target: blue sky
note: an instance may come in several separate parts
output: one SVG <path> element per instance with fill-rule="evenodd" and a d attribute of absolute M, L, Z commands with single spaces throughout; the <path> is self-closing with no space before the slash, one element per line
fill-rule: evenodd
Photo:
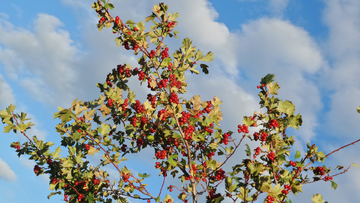
<path fill-rule="evenodd" d="M 307 142 L 315 143 L 326 153 L 359 138 L 360 122 L 360 114 L 356 114 L 356 107 L 360 105 L 360 83 L 358 78 L 360 74 L 360 0 L 232 0 L 224 1 L 190 0 L 176 1 L 164 0 L 170 7 L 170 12 L 180 12 L 178 28 L 180 39 L 167 41 L 172 51 L 179 47 L 183 38 L 190 37 L 195 45 L 204 52 L 213 51 L 216 59 L 210 64 L 210 75 L 188 76 L 189 86 L 188 95 L 200 94 L 204 99 L 209 99 L 216 95 L 223 101 L 222 109 L 224 113 L 223 129 L 235 130 L 244 115 L 250 115 L 259 108 L 256 86 L 261 78 L 268 73 L 274 73 L 280 85 L 279 98 L 291 100 L 295 104 L 297 112 L 302 114 L 304 122 L 302 128 L 293 132 L 296 139 L 295 150 L 304 151 Z M 11 103 L 15 104 L 19 111 L 28 112 L 36 125 L 29 133 L 45 140 L 59 143 L 59 137 L 53 128 L 58 122 L 52 119 L 57 106 L 68 107 L 73 99 L 89 100 L 98 98 L 99 92 L 95 84 L 104 81 L 108 72 L 118 64 L 127 63 L 136 65 L 136 60 L 131 53 L 117 47 L 114 41 L 114 36 L 110 30 L 98 31 L 96 25 L 98 19 L 91 8 L 92 1 L 85 0 L 39 1 L 3 1 L 0 10 L 0 105 L 2 110 Z M 34 163 L 24 158 L 18 158 L 14 150 L 8 146 L 14 141 L 25 141 L 20 135 L 10 134 L 3 134 L 0 149 L 0 203 L 15 203 L 26 202 L 55 203 L 62 202 L 63 196 L 54 196 L 49 201 L 46 197 L 49 193 L 47 176 L 36 177 L 32 170 Z M 340 186 L 335 192 L 328 183 L 317 183 L 303 186 L 304 193 L 292 198 L 293 202 L 310 202 L 312 194 L 321 193 L 328 202 L 357 202 L 360 198 L 358 190 L 360 186 L 360 169 L 353 168 L 347 173 L 334 179 Z M 152 0 L 113 0 L 115 7 L 113 13 L 124 19 L 140 21 L 150 14 L 152 6 L 159 2 Z M 334 167 L 338 164 L 348 166 L 353 162 L 360 163 L 359 146 L 355 145 L 339 152 L 329 158 L 327 163 Z M 136 161 L 126 163 L 131 168 L 143 173 L 144 166 L 138 163 L 149 163 L 146 167 L 152 167 L 152 163 L 139 156 L 135 156 Z M 143 88 L 134 86 L 139 96 L 147 91 Z"/>

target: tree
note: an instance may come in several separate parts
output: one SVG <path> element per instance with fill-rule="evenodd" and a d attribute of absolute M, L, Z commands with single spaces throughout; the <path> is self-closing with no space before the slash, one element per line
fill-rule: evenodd
<path fill-rule="evenodd" d="M 202 101 L 198 94 L 187 100 L 180 97 L 186 92 L 187 85 L 185 75 L 189 71 L 195 74 L 200 74 L 196 67 L 199 62 L 211 62 L 213 58 L 212 52 L 203 55 L 201 51 L 196 49 L 189 38 L 184 39 L 180 49 L 169 55 L 169 49 L 163 42 L 166 37 L 177 37 L 177 13 L 172 14 L 167 12 L 168 6 L 162 3 L 154 6 L 153 13 L 145 19 L 154 23 L 147 33 L 143 22 L 136 23 L 130 20 L 125 23 L 117 16 L 112 18 L 110 11 L 114 6 L 108 2 L 98 0 L 92 6 L 100 18 L 98 25 L 99 30 L 112 27 L 113 32 L 119 34 L 115 41 L 121 47 L 140 55 L 138 62 L 141 68 L 135 68 L 127 64 L 120 64 L 108 74 L 105 82 L 97 84 L 102 94 L 97 100 L 85 102 L 74 100 L 70 108 L 61 108 L 53 116 L 61 121 L 55 128 L 62 138 L 61 145 L 52 152 L 50 148 L 55 143 L 42 141 L 33 136 L 31 140 L 25 131 L 34 125 L 27 121 L 26 113 L 15 114 L 15 106 L 11 105 L 0 113 L 3 123 L 7 124 L 3 132 L 20 131 L 29 141 L 24 143 L 14 142 L 10 146 L 15 148 L 19 156 L 26 154 L 37 163 L 34 168 L 34 174 L 50 174 L 50 190 L 56 190 L 49 195 L 62 194 L 66 202 L 110 202 L 114 199 L 126 203 L 128 197 L 155 202 L 175 202 L 170 192 L 177 190 L 177 200 L 197 202 L 201 195 L 206 196 L 207 202 L 219 202 L 226 199 L 236 202 L 253 202 L 264 197 L 264 202 L 291 202 L 287 194 L 301 192 L 304 184 L 322 180 L 331 182 L 332 187 L 337 187 L 333 177 L 346 172 L 349 168 L 338 166 L 339 172 L 331 175 L 331 170 L 326 165 L 315 167 L 310 165 L 317 161 L 323 162 L 333 153 L 355 143 L 359 140 L 344 146 L 326 155 L 314 145 L 307 144 L 307 153 L 302 156 L 298 151 L 294 156 L 290 156 L 290 149 L 296 140 L 285 132 L 290 127 L 298 129 L 302 122 L 301 114 L 296 115 L 293 103 L 276 97 L 279 86 L 271 73 L 262 78 L 258 87 L 259 91 L 260 106 L 265 112 L 255 112 L 250 116 L 244 116 L 243 123 L 237 126 L 237 132 L 221 130 L 219 123 L 222 118 L 220 107 L 221 101 L 215 96 L 211 101 Z M 144 148 L 154 149 L 155 167 L 160 173 L 164 181 L 158 194 L 151 193 L 144 181 L 150 174 L 134 174 L 121 163 L 129 153 L 141 153 Z M 248 158 L 234 165 L 230 171 L 224 170 L 224 164 L 229 161 L 245 139 L 255 142 L 260 146 L 252 150 L 248 144 L 245 150 Z M 141 84 L 145 82 L 151 92 L 143 103 L 137 100 L 127 83 L 131 77 L 137 77 Z M 110 182 L 109 174 L 102 169 L 109 164 L 119 172 L 120 180 Z M 102 154 L 101 164 L 94 166 L 86 159 L 96 154 Z M 164 184 L 170 176 L 181 180 L 183 187 Z M 200 64 L 201 71 L 208 75 L 208 65 Z M 321 195 L 317 194 L 312 199 L 315 203 L 323 201 Z M 65 158 L 59 154 L 64 148 L 69 152 Z M 313 177 L 303 176 L 306 171 L 312 171 Z M 170 194 L 160 195 L 166 186 Z M 218 189 L 224 184 L 225 190 Z M 251 128 L 256 132 L 249 134 Z"/>

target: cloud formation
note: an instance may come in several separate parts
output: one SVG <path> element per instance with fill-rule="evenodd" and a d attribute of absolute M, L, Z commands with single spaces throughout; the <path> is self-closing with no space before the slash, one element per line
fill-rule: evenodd
<path fill-rule="evenodd" d="M 73 97 L 73 83 L 76 79 L 75 71 L 76 69 L 76 47 L 72 45 L 72 41 L 69 36 L 68 32 L 59 28 L 63 25 L 59 19 L 53 16 L 46 14 L 38 14 L 38 18 L 34 21 L 34 32 L 13 25 L 8 21 L 4 19 L 0 19 L 0 42 L 5 48 L 0 49 L 0 60 L 4 65 L 7 75 L 14 80 L 18 80 L 23 87 L 34 99 L 48 104 L 61 103 L 68 103 Z"/>
<path fill-rule="evenodd" d="M 17 179 L 17 175 L 15 173 L 6 162 L 4 162 L 0 157 L 0 179 L 2 179 L 8 181 L 15 181 Z"/>

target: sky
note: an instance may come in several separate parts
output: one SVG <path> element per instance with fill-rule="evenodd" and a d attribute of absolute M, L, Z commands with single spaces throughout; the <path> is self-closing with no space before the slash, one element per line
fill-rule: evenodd
<path fill-rule="evenodd" d="M 221 124 L 221 128 L 235 131 L 245 115 L 250 116 L 255 111 L 259 110 L 257 84 L 268 73 L 273 73 L 280 86 L 279 97 L 293 102 L 296 107 L 296 113 L 303 115 L 303 124 L 299 130 L 291 130 L 296 140 L 294 149 L 302 152 L 306 151 L 306 143 L 316 143 L 325 154 L 360 138 L 360 116 L 355 109 L 360 103 L 360 1 L 354 0 L 186 0 L 180 1 L 164 0 L 171 13 L 179 12 L 178 25 L 179 39 L 166 40 L 172 53 L 181 45 L 182 38 L 190 37 L 194 44 L 204 53 L 212 51 L 216 58 L 209 64 L 210 75 L 188 75 L 188 96 L 199 94 L 206 101 L 217 95 L 223 102 L 224 119 Z M 96 24 L 98 20 L 96 14 L 91 8 L 92 0 L 56 0 L 52 1 L 36 0 L 17 0 L 15 1 L 3 1 L 0 10 L 0 109 L 4 109 L 11 103 L 17 106 L 19 111 L 27 112 L 36 126 L 27 133 L 46 141 L 61 142 L 54 128 L 58 121 L 51 119 L 59 106 L 67 108 L 75 98 L 86 101 L 96 99 L 100 93 L 95 83 L 104 82 L 108 73 L 119 64 L 129 63 L 136 66 L 136 59 L 133 54 L 116 45 L 111 30 L 98 31 Z M 1 134 L 0 151 L 0 203 L 18 203 L 23 202 L 56 203 L 63 202 L 63 197 L 58 195 L 48 200 L 48 177 L 35 175 L 33 171 L 34 163 L 25 157 L 18 158 L 14 149 L 9 147 L 11 142 L 25 141 L 22 135 L 11 134 Z M 303 186 L 303 193 L 291 198 L 294 203 L 311 202 L 312 194 L 321 193 L 328 202 L 357 202 L 360 198 L 360 169 L 353 167 L 346 173 L 333 179 L 339 186 L 337 190 L 332 189 L 329 182 L 321 182 Z M 151 12 L 152 6 L 160 2 L 152 0 L 111 0 L 116 8 L 111 12 L 125 20 L 131 19 L 137 22 L 143 21 Z M 343 149 L 331 156 L 326 163 L 330 166 L 360 164 L 360 144 Z M 139 172 L 144 172 L 144 166 L 152 169 L 153 162 L 135 154 L 132 161 L 127 162 L 128 167 Z M 131 83 L 139 96 L 146 97 L 146 88 Z M 116 175 L 116 171 L 109 168 L 109 173 Z"/>

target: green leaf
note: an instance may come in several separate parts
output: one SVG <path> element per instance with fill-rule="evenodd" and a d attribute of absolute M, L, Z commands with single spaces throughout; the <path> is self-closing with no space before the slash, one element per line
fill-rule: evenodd
<path fill-rule="evenodd" d="M 210 73 L 209 72 L 208 67 L 208 65 L 204 64 L 200 64 L 200 68 L 201 67 L 203 72 L 206 74 Z"/>
<path fill-rule="evenodd" d="M 247 156 L 251 156 L 251 152 L 250 148 L 248 144 L 246 144 L 247 149 L 245 151 L 247 154 Z"/>
<path fill-rule="evenodd" d="M 12 104 L 10 104 L 6 109 L 6 110 L 9 114 L 15 110 L 16 108 L 17 107 Z"/>
<path fill-rule="evenodd" d="M 295 111 L 295 107 L 291 101 L 286 100 L 285 102 L 281 101 L 279 102 L 277 110 L 281 113 L 285 113 L 289 116 L 293 115 Z"/>
<path fill-rule="evenodd" d="M 51 192 L 50 195 L 47 196 L 48 199 L 50 199 L 50 197 L 57 194 L 61 194 L 61 191 L 57 191 L 59 192 Z"/>
<path fill-rule="evenodd" d="M 312 202 L 313 203 L 323 203 L 324 202 L 323 197 L 319 194 L 315 194 L 317 195 L 313 195 L 312 200 L 311 198 Z"/>
<path fill-rule="evenodd" d="M 261 83 L 261 84 L 265 84 L 265 85 L 270 83 L 274 81 L 274 80 L 275 75 L 273 74 L 267 74 L 266 76 L 262 78 Z"/>
<path fill-rule="evenodd" d="M 301 157 L 301 153 L 300 152 L 296 150 L 295 159 L 297 159 Z"/>
<path fill-rule="evenodd" d="M 271 83 L 267 84 L 267 88 L 268 88 L 270 94 L 275 95 L 277 95 L 277 90 L 280 89 L 280 88 L 277 82 L 273 82 L 275 83 Z"/>
<path fill-rule="evenodd" d="M 110 10 L 114 9 L 114 5 L 111 3 L 107 3 L 106 5 L 105 3 L 105 7 L 104 5 L 105 9 L 112 9 Z"/>
<path fill-rule="evenodd" d="M 11 130 L 16 128 L 16 126 L 12 124 L 5 126 L 3 132 L 4 133 L 9 133 Z"/>
<path fill-rule="evenodd" d="M 338 186 L 336 182 L 332 181 L 331 182 L 331 187 L 335 189 L 333 190 L 336 190 Z"/>
<path fill-rule="evenodd" d="M 211 51 L 207 53 L 206 56 L 201 57 L 197 60 L 199 61 L 210 62 L 213 60 L 214 56 L 214 55 Z"/>

